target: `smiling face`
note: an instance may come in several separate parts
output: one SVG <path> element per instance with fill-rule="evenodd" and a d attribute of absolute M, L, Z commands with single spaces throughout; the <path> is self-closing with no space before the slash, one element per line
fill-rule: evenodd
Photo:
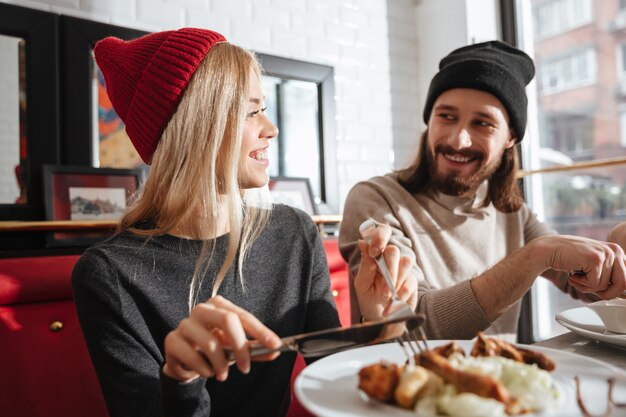
<path fill-rule="evenodd" d="M 458 88 L 445 91 L 435 101 L 429 122 L 426 153 L 426 160 L 436 189 L 445 194 L 458 196 L 473 194 L 483 181 L 490 178 L 500 164 L 504 150 L 515 146 L 515 139 L 508 123 L 508 114 L 501 102 L 493 95 L 479 90 Z"/>
<path fill-rule="evenodd" d="M 278 129 L 268 118 L 265 114 L 263 95 L 259 78 L 253 70 L 252 72 L 249 89 L 249 98 L 247 106 L 247 114 L 244 126 L 244 130 L 241 155 L 239 165 L 238 180 L 242 188 L 258 188 L 267 184 L 269 180 L 267 169 L 269 165 L 268 155 L 269 139 L 276 137 L 278 133 Z"/>

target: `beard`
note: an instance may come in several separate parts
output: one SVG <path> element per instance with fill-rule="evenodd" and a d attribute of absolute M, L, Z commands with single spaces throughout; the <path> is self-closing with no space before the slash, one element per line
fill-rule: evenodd
<path fill-rule="evenodd" d="M 456 196 L 465 196 L 475 193 L 479 185 L 491 178 L 501 164 L 503 150 L 491 163 L 484 164 L 485 157 L 483 153 L 478 151 L 466 150 L 457 151 L 450 147 L 440 144 L 435 147 L 433 152 L 427 146 L 425 149 L 427 169 L 430 174 L 433 187 L 437 191 L 447 195 Z M 436 155 L 440 153 L 445 154 L 453 154 L 473 159 L 477 161 L 478 165 L 477 169 L 468 176 L 462 176 L 457 172 L 451 172 L 447 174 L 439 174 Z"/>

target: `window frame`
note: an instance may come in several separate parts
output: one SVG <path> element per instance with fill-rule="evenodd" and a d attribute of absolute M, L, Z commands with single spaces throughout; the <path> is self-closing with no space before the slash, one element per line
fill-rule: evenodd
<path fill-rule="evenodd" d="M 339 204 L 338 189 L 329 185 L 338 183 L 336 154 L 334 86 L 334 69 L 330 66 L 260 53 L 257 54 L 266 75 L 279 78 L 311 82 L 317 84 L 318 102 L 318 117 L 319 133 L 318 142 L 320 159 L 319 163 L 320 175 L 320 199 L 338 213 Z M 280 129 L 283 118 L 279 107 L 278 112 L 278 128 Z M 284 155 L 279 155 L 279 158 L 284 158 Z"/>
<path fill-rule="evenodd" d="M 0 218 L 4 220 L 38 220 L 44 217 L 42 165 L 59 163 L 60 156 L 57 145 L 59 137 L 58 104 L 59 100 L 58 65 L 58 15 L 52 13 L 6 4 L 0 4 L 0 33 L 25 39 L 26 69 L 26 92 L 27 114 L 26 127 L 27 157 L 25 166 L 22 166 L 27 186 L 27 200 L 25 204 L 0 204 Z"/>
<path fill-rule="evenodd" d="M 523 166 L 519 174 L 522 186 L 526 185 L 525 199 L 540 219 L 544 219 L 542 187 L 542 175 L 534 175 L 547 173 L 583 170 L 590 168 L 605 167 L 616 165 L 626 165 L 626 156 L 605 159 L 596 158 L 589 161 L 575 162 L 570 165 L 535 169 L 529 155 L 538 152 L 538 141 L 534 144 L 532 138 L 538 136 L 537 125 L 539 120 L 534 92 L 529 91 L 529 122 L 527 138 L 521 146 L 520 153 L 522 164 L 528 164 L 528 168 Z M 546 286 L 552 286 L 547 280 L 538 280 L 534 286 L 526 294 L 523 299 L 519 325 L 518 338 L 521 343 L 535 343 L 542 337 L 538 328 L 534 328 L 535 323 L 541 325 L 538 319 L 540 314 L 545 317 L 546 311 L 540 311 L 548 305 L 548 300 L 537 289 L 537 285 Z M 516 0 L 507 5 L 510 0 L 500 0 L 501 10 L 508 9 L 508 13 L 501 13 L 501 20 L 503 40 L 519 47 L 518 37 L 527 38 L 522 31 L 518 31 L 517 15 L 526 17 L 535 15 L 529 13 L 530 5 L 520 0 Z M 546 37 L 535 37 L 535 41 L 544 41 Z M 591 20 L 595 19 L 591 10 Z M 563 31 L 558 34 L 562 34 L 568 31 Z"/>

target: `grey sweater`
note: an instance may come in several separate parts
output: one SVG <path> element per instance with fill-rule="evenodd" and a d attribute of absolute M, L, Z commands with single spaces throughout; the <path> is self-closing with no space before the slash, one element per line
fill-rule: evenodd
<path fill-rule="evenodd" d="M 187 303 L 190 281 L 202 242 L 165 235 L 149 239 L 124 232 L 87 250 L 79 260 L 73 272 L 72 285 L 79 319 L 111 417 L 126 416 L 280 416 L 286 413 L 289 403 L 289 381 L 295 359 L 294 353 L 283 354 L 271 362 L 253 362 L 249 375 L 242 375 L 235 367 L 231 367 L 227 381 L 219 382 L 214 379 L 200 379 L 184 385 L 161 374 L 164 357 L 163 344 L 165 336 L 189 315 Z M 232 267 L 219 289 L 219 294 L 253 314 L 281 337 L 340 325 L 332 296 L 325 254 L 318 231 L 308 215 L 286 206 L 276 204 L 268 224 L 253 246 L 244 266 L 245 293 Z M 210 296 L 214 277 L 226 254 L 228 237 L 222 236 L 215 239 L 215 253 L 203 283 L 199 300 L 207 300 Z"/>
<path fill-rule="evenodd" d="M 482 184 L 476 196 L 464 199 L 445 195 L 410 194 L 398 182 L 394 173 L 356 184 L 346 199 L 339 237 L 340 251 L 350 266 L 352 319 L 359 317 L 359 308 L 352 285 L 360 260 L 360 253 L 356 244 L 359 238 L 358 229 L 361 222 L 370 217 L 392 227 L 391 242 L 399 247 L 402 253 L 414 259 L 419 269 L 417 310 L 426 314 L 427 318 L 425 329 L 430 338 L 445 339 L 472 339 L 479 329 L 515 342 L 520 307 L 518 302 L 492 323 L 487 320 L 471 289 L 470 279 L 481 274 L 512 252 L 537 237 L 554 232 L 538 220 L 533 212 L 525 205 L 518 211 L 511 213 L 500 212 L 491 204 L 487 207 L 480 207 L 487 190 L 487 183 Z"/>

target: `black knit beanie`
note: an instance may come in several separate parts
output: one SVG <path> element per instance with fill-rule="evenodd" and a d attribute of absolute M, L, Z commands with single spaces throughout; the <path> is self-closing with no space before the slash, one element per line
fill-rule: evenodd
<path fill-rule="evenodd" d="M 526 125 L 528 100 L 524 89 L 534 76 L 535 70 L 532 59 L 525 52 L 499 41 L 489 41 L 463 47 L 455 50 L 441 60 L 439 66 L 439 71 L 431 81 L 423 114 L 424 122 L 428 123 L 434 104 L 439 95 L 448 90 L 456 88 L 469 88 L 487 92 L 498 98 L 507 110 L 511 127 L 515 133 L 518 142 L 523 139 Z"/>

